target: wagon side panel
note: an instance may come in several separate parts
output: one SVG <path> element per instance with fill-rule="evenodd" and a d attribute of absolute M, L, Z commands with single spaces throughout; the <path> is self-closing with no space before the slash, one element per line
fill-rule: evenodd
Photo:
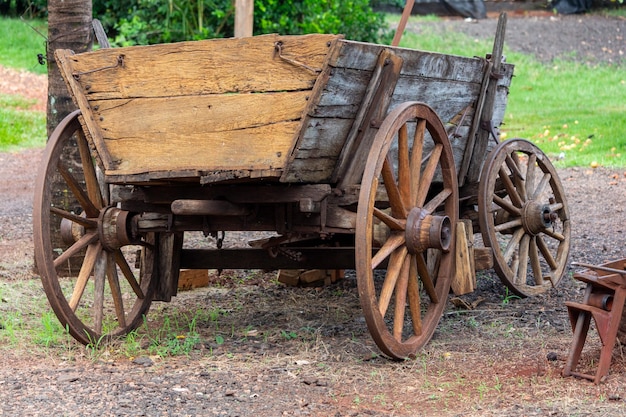
<path fill-rule="evenodd" d="M 340 41 L 341 49 L 329 63 L 330 76 L 315 106 L 309 107 L 303 126 L 282 179 L 288 182 L 330 182 L 338 162 L 339 150 L 344 146 L 363 101 L 367 86 L 374 70 L 376 61 L 384 46 L 347 41 Z M 487 65 L 484 59 L 463 57 L 399 48 L 391 48 L 403 61 L 401 72 L 391 100 L 390 110 L 403 102 L 418 101 L 425 103 L 435 110 L 446 126 L 453 148 L 455 164 L 458 171 L 464 155 L 483 82 L 484 75 Z M 512 66 L 505 66 L 508 71 L 499 83 L 494 114 L 494 125 L 499 126 L 503 119 L 512 70 Z M 320 132 L 335 132 L 332 140 Z"/>

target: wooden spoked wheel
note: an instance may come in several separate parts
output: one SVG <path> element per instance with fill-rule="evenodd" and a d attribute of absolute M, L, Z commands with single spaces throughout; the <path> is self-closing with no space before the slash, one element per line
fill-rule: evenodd
<path fill-rule="evenodd" d="M 492 248 L 494 257 L 494 268 L 503 282 L 512 292 L 522 297 L 537 295 L 557 285 L 564 273 L 570 249 L 570 217 L 563 188 L 556 171 L 546 155 L 532 143 L 522 139 L 512 139 L 503 142 L 493 149 L 485 162 L 479 186 L 479 221 L 484 244 Z"/>
<path fill-rule="evenodd" d="M 453 274 L 455 224 L 458 216 L 458 186 L 451 147 L 441 121 L 433 110 L 423 103 L 409 102 L 396 107 L 384 120 L 375 138 L 366 164 L 361 186 L 357 213 L 356 236 L 356 266 L 358 290 L 368 329 L 379 348 L 387 355 L 399 359 L 414 356 L 418 350 L 430 340 L 445 308 Z"/>
<path fill-rule="evenodd" d="M 57 317 L 73 337 L 84 344 L 95 344 L 109 338 L 126 334 L 140 325 L 149 308 L 156 280 L 152 279 L 154 257 L 149 247 L 138 240 L 129 241 L 128 213 L 110 205 L 106 185 L 99 179 L 98 170 L 92 157 L 80 123 L 80 112 L 76 111 L 64 119 L 52 134 L 45 151 L 42 166 L 36 179 L 33 216 L 35 257 L 46 295 Z"/>

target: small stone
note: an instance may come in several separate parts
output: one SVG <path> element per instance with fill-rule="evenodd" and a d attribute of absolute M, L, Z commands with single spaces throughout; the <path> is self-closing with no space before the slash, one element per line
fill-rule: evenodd
<path fill-rule="evenodd" d="M 61 383 L 70 383 L 79 380 L 79 376 L 70 374 L 68 375 L 63 375 L 58 378 L 58 382 Z"/>
<path fill-rule="evenodd" d="M 141 356 L 134 359 L 132 362 L 133 363 L 137 365 L 148 367 L 153 365 L 155 363 L 150 358 L 145 356 Z"/>
<path fill-rule="evenodd" d="M 558 357 L 556 353 L 554 352 L 549 352 L 547 355 L 547 360 L 550 361 L 556 361 Z"/>

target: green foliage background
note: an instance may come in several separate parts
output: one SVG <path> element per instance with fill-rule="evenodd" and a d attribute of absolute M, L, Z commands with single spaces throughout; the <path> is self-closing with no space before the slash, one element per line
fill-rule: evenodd
<path fill-rule="evenodd" d="M 94 17 L 101 20 L 106 31 L 115 46 L 126 46 L 140 44 L 151 44 L 233 36 L 234 28 L 234 6 L 232 0 L 93 0 Z M 374 12 L 368 0 L 256 0 L 254 6 L 254 34 L 276 33 L 283 34 L 332 33 L 344 34 L 347 38 L 366 42 L 387 43 L 393 34 L 387 28 L 383 14 Z"/>

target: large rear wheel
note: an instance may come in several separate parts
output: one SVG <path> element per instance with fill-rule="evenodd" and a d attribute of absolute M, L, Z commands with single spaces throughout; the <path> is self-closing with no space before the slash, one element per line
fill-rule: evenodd
<path fill-rule="evenodd" d="M 375 138 L 366 165 L 361 185 L 357 216 L 356 235 L 356 267 L 359 296 L 369 331 L 380 349 L 389 356 L 400 359 L 412 356 L 430 340 L 445 308 L 453 274 L 455 224 L 458 216 L 458 186 L 451 147 L 442 123 L 434 111 L 424 103 L 409 102 L 399 106 L 386 117 Z"/>
<path fill-rule="evenodd" d="M 156 280 L 153 273 L 155 257 L 150 246 L 140 237 L 133 237 L 129 225 L 129 213 L 109 203 L 108 189 L 91 154 L 80 121 L 80 112 L 76 111 L 65 118 L 54 131 L 47 145 L 35 186 L 33 221 L 35 258 L 45 291 L 51 306 L 58 318 L 75 339 L 84 344 L 96 344 L 110 338 L 126 334 L 139 326 L 150 306 Z"/>

